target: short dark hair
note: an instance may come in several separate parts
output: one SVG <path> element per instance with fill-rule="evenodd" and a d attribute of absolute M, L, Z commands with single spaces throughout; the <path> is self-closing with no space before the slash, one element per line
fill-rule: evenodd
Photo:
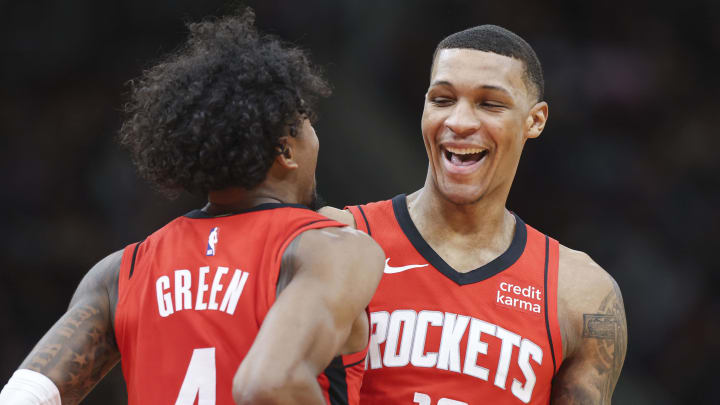
<path fill-rule="evenodd" d="M 516 34 L 504 28 L 494 25 L 481 25 L 455 33 L 445 38 L 437 46 L 433 58 L 433 64 L 438 52 L 443 49 L 471 49 L 494 53 L 520 60 L 524 64 L 526 84 L 532 85 L 536 91 L 537 101 L 543 100 L 544 94 L 544 82 L 541 64 L 534 50 L 526 41 Z"/>
<path fill-rule="evenodd" d="M 251 189 L 263 182 L 280 148 L 280 138 L 288 133 L 295 136 L 303 118 L 315 119 L 313 104 L 318 98 L 330 95 L 329 87 L 303 51 L 271 36 L 259 34 L 254 25 L 254 13 L 248 9 L 237 15 L 215 18 L 188 25 L 190 33 L 188 40 L 181 48 L 131 82 L 130 101 L 124 106 L 127 117 L 120 131 L 120 142 L 129 149 L 140 174 L 162 191 L 176 192 L 183 189 L 196 194 L 235 186 Z"/>

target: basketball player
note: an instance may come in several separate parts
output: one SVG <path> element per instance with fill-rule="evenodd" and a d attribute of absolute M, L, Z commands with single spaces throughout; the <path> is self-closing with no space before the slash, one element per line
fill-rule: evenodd
<path fill-rule="evenodd" d="M 301 404 L 357 404 L 369 333 L 369 320 L 365 309 L 382 275 L 384 254 L 368 236 L 309 210 L 314 194 L 318 140 L 309 119 L 313 117 L 312 102 L 329 90 L 301 51 L 256 32 L 250 10 L 241 16 L 191 24 L 188 44 L 134 82 L 128 117 L 121 130 L 121 142 L 129 147 L 140 172 L 159 187 L 207 193 L 209 204 L 174 220 L 146 238 L 106 257 L 91 269 L 79 285 L 68 310 L 35 347 L 2 391 L 1 404 L 77 404 L 120 359 L 131 404 L 232 404 L 296 403 Z"/>
<path fill-rule="evenodd" d="M 383 279 L 370 305 L 372 331 L 366 372 L 360 399 L 365 404 L 475 405 L 484 404 L 609 404 L 626 353 L 626 324 L 621 294 L 615 281 L 585 254 L 566 247 L 524 223 L 519 216 L 506 208 L 507 199 L 525 141 L 540 136 L 548 117 L 548 104 L 544 101 L 542 68 L 532 48 L 517 35 L 497 26 L 485 25 L 452 34 L 439 43 L 434 56 L 421 124 L 429 165 L 425 186 L 412 194 L 341 210 L 326 207 L 321 212 L 370 234 L 383 248 L 387 258 Z"/>

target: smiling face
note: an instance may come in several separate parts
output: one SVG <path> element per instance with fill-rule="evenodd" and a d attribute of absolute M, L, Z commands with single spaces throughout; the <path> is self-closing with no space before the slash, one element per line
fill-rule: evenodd
<path fill-rule="evenodd" d="M 433 181 L 435 189 L 446 199 L 456 204 L 472 204 L 495 192 L 504 193 L 506 199 L 526 140 L 540 135 L 547 118 L 547 103 L 535 103 L 536 94 L 525 80 L 523 63 L 516 59 L 489 52 L 466 49 L 442 49 L 437 53 L 431 75 L 431 82 L 426 96 L 422 119 L 422 132 L 429 159 L 429 170 L 428 181 Z"/>

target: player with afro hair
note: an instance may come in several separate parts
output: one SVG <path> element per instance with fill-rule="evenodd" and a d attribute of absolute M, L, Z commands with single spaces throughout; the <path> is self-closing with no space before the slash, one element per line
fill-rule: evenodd
<path fill-rule="evenodd" d="M 313 104 L 318 98 L 330 95 L 329 86 L 312 65 L 304 52 L 271 36 L 258 33 L 254 26 L 254 12 L 247 10 L 239 16 L 227 16 L 217 20 L 189 24 L 190 38 L 184 46 L 131 82 L 131 98 L 124 108 L 128 116 L 120 131 L 120 142 L 129 149 L 140 174 L 159 189 L 172 192 L 182 189 L 195 194 L 232 187 L 251 189 L 263 181 L 274 159 L 281 151 L 279 141 L 288 126 L 290 135 L 295 136 L 302 118 L 315 119 Z"/>

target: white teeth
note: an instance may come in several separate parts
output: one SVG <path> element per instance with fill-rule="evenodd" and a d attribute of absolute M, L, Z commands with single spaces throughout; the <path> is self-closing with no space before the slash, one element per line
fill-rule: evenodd
<path fill-rule="evenodd" d="M 449 147 L 445 147 L 446 150 L 454 154 L 462 155 L 479 153 L 486 150 L 487 149 L 481 148 L 461 148 Z"/>

